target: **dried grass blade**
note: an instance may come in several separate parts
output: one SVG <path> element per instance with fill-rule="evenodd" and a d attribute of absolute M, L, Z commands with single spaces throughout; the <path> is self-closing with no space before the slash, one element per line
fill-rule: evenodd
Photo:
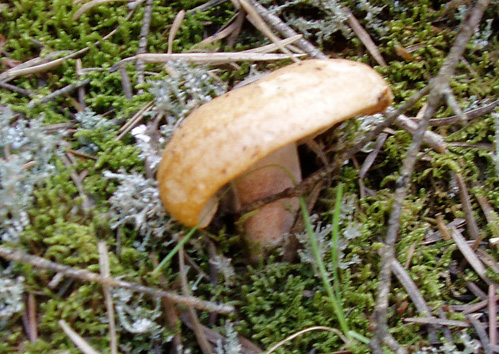
<path fill-rule="evenodd" d="M 491 281 L 486 275 L 485 272 L 486 270 L 484 266 L 477 256 L 472 248 L 467 242 L 461 233 L 456 228 L 450 227 L 450 232 L 453 239 L 460 251 L 471 266 L 480 277 L 490 285 Z"/>
<path fill-rule="evenodd" d="M 61 328 L 73 343 L 85 354 L 99 354 L 99 352 L 94 349 L 86 340 L 77 333 L 63 320 L 59 320 L 58 323 Z"/>

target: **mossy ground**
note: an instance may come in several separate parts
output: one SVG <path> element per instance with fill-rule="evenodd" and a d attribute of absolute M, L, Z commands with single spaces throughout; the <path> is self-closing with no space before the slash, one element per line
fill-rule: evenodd
<path fill-rule="evenodd" d="M 119 72 L 108 70 L 121 59 L 135 55 L 138 49 L 143 16 L 143 5 L 127 20 L 128 10 L 124 2 L 107 3 L 94 8 L 77 20 L 71 19 L 78 6 L 67 0 L 48 1 L 19 0 L 1 4 L 0 34 L 5 38 L 0 65 L 0 71 L 8 70 L 14 61 L 22 62 L 58 51 L 75 51 L 88 46 L 90 50 L 80 58 L 91 82 L 85 87 L 87 107 L 112 122 L 104 129 L 85 129 L 73 117 L 80 108 L 72 95 L 63 95 L 53 101 L 28 108 L 29 98 L 1 88 L 1 105 L 7 105 L 27 119 L 43 117 L 45 124 L 70 123 L 74 131 L 63 137 L 72 149 L 91 147 L 94 159 L 78 158 L 70 168 L 55 156 L 54 163 L 58 171 L 35 191 L 33 206 L 28 212 L 30 221 L 16 247 L 59 263 L 99 272 L 97 242 L 105 240 L 110 250 L 111 275 L 154 286 L 159 284 L 151 276 L 153 255 L 161 260 L 171 249 L 169 241 L 180 226 L 174 225 L 162 239 L 154 239 L 141 248 L 142 236 L 132 227 L 111 228 L 109 200 L 120 182 L 105 177 L 104 172 L 146 173 L 143 161 L 131 135 L 116 141 L 117 130 L 133 114 L 154 98 L 149 92 L 125 99 Z M 498 118 L 488 114 L 468 123 L 433 128 L 450 143 L 465 143 L 442 155 L 425 147 L 412 179 L 411 189 L 403 208 L 397 253 L 430 307 L 436 311 L 444 305 L 462 303 L 473 298 L 463 283 L 471 280 L 483 285 L 474 272 L 456 273 L 449 269 L 461 259 L 453 242 L 441 239 L 429 244 L 422 242 L 429 233 L 437 229 L 435 218 L 439 213 L 447 223 L 464 216 L 451 171 L 460 172 L 473 193 L 486 196 L 493 209 L 499 210 L 499 175 L 492 151 Z M 215 284 L 201 278 L 194 295 L 210 300 L 232 303 L 238 308 L 235 314 L 210 319 L 208 313 L 200 313 L 201 322 L 216 330 L 229 318 L 239 333 L 265 348 L 304 328 L 317 325 L 339 327 L 314 266 L 307 263 L 281 263 L 276 253 L 258 265 L 248 266 L 237 235 L 212 229 L 187 245 L 186 251 L 205 273 L 210 273 L 210 259 L 205 239 L 215 240 L 217 252 L 231 258 L 237 273 L 229 283 L 221 279 Z M 350 328 L 370 338 L 379 264 L 377 251 L 386 231 L 396 178 L 412 136 L 398 129 L 390 136 L 363 183 L 372 193 L 360 199 L 358 171 L 350 162 L 321 194 L 314 210 L 324 225 L 330 222 L 338 181 L 344 184 L 345 195 L 353 201 L 348 222 L 358 225 L 359 236 L 348 241 L 344 249 L 340 273 L 343 304 Z M 444 2 L 424 0 L 404 2 L 371 1 L 373 5 L 384 6 L 377 18 L 384 30 L 369 29 L 365 10 L 357 8 L 354 1 L 345 2 L 372 36 L 388 65 L 376 68 L 391 84 L 398 104 L 426 85 L 442 65 L 459 26 L 459 8 L 444 13 Z M 24 333 L 20 314 L 3 323 L 0 329 L 0 353 L 79 353 L 56 322 L 62 318 L 102 353 L 109 352 L 108 328 L 102 291 L 100 285 L 65 279 L 55 290 L 47 287 L 54 274 L 23 264 L 15 264 L 15 274 L 24 276 L 26 291 L 36 296 L 39 339 L 31 344 Z M 462 108 L 498 99 L 499 87 L 498 2 L 487 11 L 474 42 L 470 44 L 450 84 Z M 164 316 L 153 298 L 135 295 L 127 304 L 139 306 L 162 327 L 151 334 L 131 335 L 119 323 L 118 334 L 122 353 L 152 353 L 154 348 L 166 352 L 172 330 L 164 326 Z M 187 51 L 230 19 L 235 11 L 229 2 L 202 13 L 187 15 L 174 42 L 173 52 Z M 428 344 L 425 328 L 404 323 L 402 319 L 419 315 L 403 287 L 395 281 L 390 299 L 390 329 L 397 340 L 415 350 Z M 43 96 L 77 81 L 75 59 L 49 71 L 17 78 L 10 83 Z M 201 3 L 154 1 L 148 47 L 149 52 L 163 53 L 167 51 L 167 33 L 177 12 Z M 343 346 L 338 336 L 323 331 L 302 335 L 278 353 L 331 352 Z M 322 41 L 323 50 L 333 57 L 344 57 L 376 65 L 361 43 L 353 37 L 346 40 L 339 31 Z M 245 49 L 265 43 L 264 36 L 246 23 L 235 47 Z M 241 80 L 250 69 L 246 62 L 237 70 L 223 65 L 217 74 L 231 86 Z M 303 13 L 308 17 L 324 15 L 308 3 L 283 9 L 282 17 Z M 473 212 L 486 241 L 493 232 L 477 202 L 473 199 Z M 177 289 L 177 268 L 175 260 L 165 272 L 165 279 Z M 186 347 L 199 352 L 191 331 L 181 327 Z M 83 196 L 71 177 L 71 171 L 84 172 Z M 480 46 L 477 41 L 486 30 L 487 20 L 492 21 L 488 45 Z M 168 76 L 156 64 L 145 67 L 159 79 Z M 134 64 L 125 66 L 133 84 L 138 75 Z M 405 59 L 396 49 L 400 47 L 414 49 Z M 438 117 L 453 115 L 449 109 L 441 108 Z M 415 114 L 425 104 L 422 99 L 409 114 Z M 84 198 L 91 198 L 92 209 L 84 209 Z M 117 27 L 117 32 L 106 41 L 101 38 Z M 367 346 L 359 345 L 355 352 L 368 353 Z M 497 249 L 487 248 L 489 254 L 497 260 Z M 196 282 L 198 274 L 189 272 L 189 281 Z M 219 50 L 232 50 L 218 42 Z M 358 154 L 360 162 L 366 155 Z"/>

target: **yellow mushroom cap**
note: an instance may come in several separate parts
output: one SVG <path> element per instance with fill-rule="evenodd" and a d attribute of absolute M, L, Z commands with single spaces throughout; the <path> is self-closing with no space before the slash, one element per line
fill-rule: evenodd
<path fill-rule="evenodd" d="M 242 174 L 256 162 L 279 148 L 317 134 L 340 122 L 355 116 L 382 112 L 391 104 L 392 94 L 388 85 L 378 73 L 365 64 L 343 59 L 315 59 L 296 63 L 280 69 L 253 83 L 220 96 L 195 110 L 174 133 L 164 151 L 157 175 L 161 199 L 169 213 L 178 221 L 189 227 L 197 225 L 204 227 L 209 223 L 217 207 L 216 194 L 222 187 Z"/>

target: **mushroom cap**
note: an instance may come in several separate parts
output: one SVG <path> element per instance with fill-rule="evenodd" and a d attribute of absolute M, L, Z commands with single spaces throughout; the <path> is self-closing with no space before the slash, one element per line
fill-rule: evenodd
<path fill-rule="evenodd" d="M 217 191 L 249 169 L 253 164 L 277 149 L 318 134 L 338 123 L 355 116 L 382 112 L 391 104 L 392 94 L 388 85 L 378 73 L 365 64 L 343 59 L 312 59 L 293 64 L 275 71 L 260 80 L 222 95 L 203 105 L 191 113 L 174 133 L 164 151 L 157 175 L 161 199 L 168 212 L 178 221 L 189 227 L 206 227 L 217 209 Z"/>

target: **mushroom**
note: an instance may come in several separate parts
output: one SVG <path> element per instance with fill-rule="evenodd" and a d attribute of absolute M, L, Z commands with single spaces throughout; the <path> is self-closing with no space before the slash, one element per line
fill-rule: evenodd
<path fill-rule="evenodd" d="M 236 89 L 216 98 L 193 111 L 175 132 L 164 151 L 157 175 L 161 199 L 165 207 L 176 220 L 189 227 L 206 227 L 216 212 L 221 193 L 227 186 L 234 192 L 236 209 L 241 208 L 256 200 L 282 191 L 300 181 L 301 174 L 297 149 L 297 144 L 314 137 L 338 123 L 355 116 L 382 112 L 391 104 L 392 94 L 388 85 L 378 73 L 365 64 L 343 59 L 312 59 L 286 66 L 249 85 Z M 298 207 L 298 198 L 285 198 L 270 203 L 260 208 L 244 222 L 245 236 L 255 257 L 261 250 L 275 247 L 281 243 L 293 224 Z"/>

